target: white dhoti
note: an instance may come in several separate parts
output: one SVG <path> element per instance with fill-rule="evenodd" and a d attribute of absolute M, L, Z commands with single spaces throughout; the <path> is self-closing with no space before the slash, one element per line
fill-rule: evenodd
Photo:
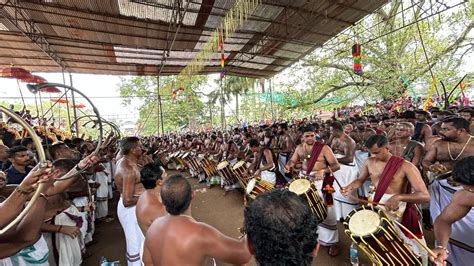
<path fill-rule="evenodd" d="M 368 159 L 369 154 L 370 153 L 359 150 L 357 150 L 356 149 L 354 158 L 355 164 L 357 168 L 357 172 L 360 173 L 362 168 L 363 168 L 367 159 Z M 358 190 L 358 194 L 360 197 L 367 198 L 370 190 L 371 181 L 369 177 L 362 185 Z"/>
<path fill-rule="evenodd" d="M 474 261 L 474 211 L 472 207 L 468 214 L 458 221 L 451 225 L 452 230 L 448 246 L 448 249 L 450 253 L 447 259 L 452 265 L 472 265 Z M 437 218 L 443 209 L 451 202 L 453 195 L 457 190 L 462 189 L 462 187 L 454 187 L 448 184 L 446 180 L 435 180 L 431 185 L 430 193 L 431 195 L 430 210 L 433 221 Z"/>
<path fill-rule="evenodd" d="M 352 198 L 343 196 L 340 191 L 339 185 L 334 184 L 335 193 L 333 194 L 335 215 L 337 220 L 343 219 L 354 209 L 358 207 L 359 203 Z M 349 165 L 340 164 L 340 169 L 333 173 L 335 177 L 342 187 L 350 185 L 353 181 L 357 179 L 358 171 L 356 166 L 354 165 L 349 166 Z M 350 194 L 355 198 L 357 198 L 357 193 L 358 192 L 354 191 Z M 336 154 L 336 158 L 341 158 L 342 155 Z"/>
<path fill-rule="evenodd" d="M 278 154 L 278 163 L 279 171 L 283 177 L 284 177 L 286 181 L 290 181 L 291 179 L 286 176 L 289 174 L 285 173 L 285 169 L 284 167 L 287 163 L 289 160 L 289 159 L 288 155 L 284 154 Z"/>
<path fill-rule="evenodd" d="M 80 242 L 80 236 L 76 238 L 73 238 L 67 235 L 60 233 L 54 233 L 54 237 L 52 233 L 44 233 L 46 241 L 48 242 L 48 246 L 50 250 L 50 265 L 64 265 L 79 266 L 82 262 L 82 258 Z M 71 206 L 54 217 L 54 221 L 53 221 L 55 225 L 77 226 L 76 221 L 70 218 L 74 216 L 82 218 L 80 213 L 75 206 Z M 54 255 L 54 248 L 55 246 L 58 255 L 58 259 L 57 264 Z M 71 217 L 67 215 L 71 215 Z"/>
<path fill-rule="evenodd" d="M 90 234 L 88 234 L 89 229 L 88 223 L 89 225 L 88 216 L 89 216 L 88 212 L 83 212 L 79 211 L 80 216 L 83 218 L 83 223 L 81 229 L 80 227 L 81 236 L 80 240 L 81 250 L 85 250 L 85 243 L 92 241 Z M 87 197 L 77 197 L 73 199 L 73 205 L 79 208 L 83 207 L 88 206 L 89 202 Z"/>
<path fill-rule="evenodd" d="M 261 172 L 261 176 L 262 180 L 265 180 L 269 182 L 273 185 L 277 184 L 276 183 L 276 174 L 273 172 L 265 170 Z"/>
<path fill-rule="evenodd" d="M 339 243 L 339 239 L 338 235 L 337 224 L 336 213 L 333 206 L 328 206 L 327 211 L 327 216 L 325 220 L 318 224 L 318 239 L 319 243 L 323 246 L 331 246 Z M 318 194 L 323 200 L 324 198 L 322 192 L 322 188 L 323 180 L 319 180 L 314 182 L 317 189 Z M 300 172 L 300 177 L 304 176 L 304 172 Z"/>
<path fill-rule="evenodd" d="M 422 259 L 423 265 L 427 265 L 428 261 L 428 256 L 427 252 L 415 239 L 409 238 L 403 233 L 398 225 L 395 222 L 394 225 L 397 230 L 398 234 L 407 245 L 413 252 L 416 256 Z M 401 220 L 407 204 L 406 202 L 400 202 L 398 211 L 392 212 L 387 212 L 387 213 L 391 219 L 396 221 L 401 222 Z M 394 194 L 384 194 L 379 202 L 384 203 L 388 201 Z M 426 241 L 423 235 L 422 239 L 418 239 L 426 245 Z M 379 205 L 379 207 L 385 210 L 384 206 Z M 419 221 L 417 226 L 420 226 L 420 230 L 422 229 Z M 370 195 L 371 199 L 373 195 Z"/>
<path fill-rule="evenodd" d="M 104 218 L 107 216 L 108 212 L 108 196 L 109 192 L 108 187 L 108 177 L 106 173 L 104 172 L 97 172 L 96 175 L 96 181 L 101 185 L 97 188 L 96 195 L 96 203 L 95 218 L 99 219 Z"/>
<path fill-rule="evenodd" d="M 135 212 L 136 206 L 129 207 L 125 207 L 123 204 L 122 197 L 120 197 L 117 207 L 117 214 L 121 225 L 124 231 L 126 243 L 126 257 L 128 265 L 141 265 L 140 252 L 141 243 L 144 241 L 142 233 L 138 225 L 136 214 Z"/>
<path fill-rule="evenodd" d="M 33 266 L 31 265 L 40 266 L 48 266 L 49 264 L 48 260 L 49 252 L 47 244 L 42 235 L 37 242 L 31 246 L 28 247 L 21 250 L 13 256 L 2 259 L 0 259 L 0 266 Z"/>

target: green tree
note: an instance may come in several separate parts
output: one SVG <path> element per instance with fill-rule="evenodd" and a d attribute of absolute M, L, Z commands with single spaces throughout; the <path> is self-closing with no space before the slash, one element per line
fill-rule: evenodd
<path fill-rule="evenodd" d="M 394 0 L 383 8 L 367 17 L 351 28 L 330 41 L 303 60 L 302 64 L 297 64 L 286 72 L 291 74 L 289 80 L 281 82 L 282 86 L 293 88 L 305 88 L 305 99 L 299 99 L 297 104 L 293 108 L 318 103 L 326 98 L 342 98 L 341 105 L 359 98 L 368 101 L 379 100 L 383 98 L 398 98 L 408 90 L 400 78 L 402 77 L 412 84 L 418 94 L 426 96 L 428 89 L 432 83 L 432 74 L 437 81 L 438 90 L 441 94 L 440 80 L 453 85 L 463 76 L 458 69 L 467 63 L 464 56 L 472 51 L 474 43 L 471 32 L 474 25 L 472 18 L 472 5 L 465 4 L 434 16 L 426 16 L 429 10 L 435 8 L 444 8 L 442 4 L 429 1 L 419 1 L 418 5 L 410 1 Z M 363 76 L 354 75 L 351 48 L 356 42 L 361 44 Z"/>
<path fill-rule="evenodd" d="M 141 77 L 141 76 L 128 79 L 122 79 L 119 87 L 120 95 L 126 97 L 123 101 L 123 105 L 131 105 L 132 99 L 138 99 L 140 105 L 139 110 L 139 118 L 138 122 L 140 134 L 145 135 L 156 134 L 161 131 L 161 123 L 163 123 L 165 132 L 179 129 L 194 123 L 201 124 L 208 121 L 202 121 L 205 116 L 204 102 L 201 99 L 200 88 L 207 83 L 208 76 L 193 76 L 192 79 L 187 81 L 182 89 L 176 92 L 176 98 L 173 97 L 173 91 L 180 89 L 173 86 L 176 77 L 159 77 Z M 163 117 L 163 121 L 161 121 L 161 117 L 159 111 L 160 106 L 159 101 L 161 97 L 161 105 Z M 158 97 L 158 87 L 160 97 Z"/>

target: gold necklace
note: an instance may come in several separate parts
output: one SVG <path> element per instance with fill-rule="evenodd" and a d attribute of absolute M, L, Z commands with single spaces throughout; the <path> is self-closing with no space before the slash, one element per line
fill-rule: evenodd
<path fill-rule="evenodd" d="M 467 140 L 459 154 L 458 154 L 456 158 L 453 158 L 452 154 L 451 153 L 450 147 L 450 143 L 448 140 L 448 152 L 450 157 L 452 161 L 456 161 L 463 153 L 465 149 L 470 141 L 472 137 L 473 136 L 469 136 L 468 140 Z"/>

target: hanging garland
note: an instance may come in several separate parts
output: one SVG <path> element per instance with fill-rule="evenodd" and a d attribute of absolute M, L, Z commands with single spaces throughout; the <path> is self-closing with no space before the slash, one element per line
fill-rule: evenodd
<path fill-rule="evenodd" d="M 223 44 L 237 28 L 240 27 L 255 10 L 257 5 L 261 4 L 261 0 L 237 0 L 233 7 L 227 12 L 220 26 L 216 28 L 201 49 L 191 61 L 183 69 L 177 77 L 178 87 L 184 87 L 183 85 L 191 76 L 200 72 L 204 67 L 207 61 L 211 60 L 214 56 L 216 51 L 216 46 L 219 50 L 220 38 L 220 34 Z M 223 50 L 222 46 L 221 55 L 221 63 L 222 65 Z"/>
<path fill-rule="evenodd" d="M 354 65 L 353 64 L 354 72 L 355 74 L 360 76 L 361 74 L 362 76 L 361 63 L 361 45 L 357 43 L 352 46 L 352 53 Z"/>

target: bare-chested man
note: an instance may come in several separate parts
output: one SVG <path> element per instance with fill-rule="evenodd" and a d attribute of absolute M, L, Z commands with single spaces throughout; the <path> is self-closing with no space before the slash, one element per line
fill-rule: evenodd
<path fill-rule="evenodd" d="M 181 176 L 170 176 L 164 183 L 161 189 L 161 197 L 166 210 L 169 214 L 155 220 L 147 232 L 145 240 L 145 247 L 150 252 L 154 266 L 167 265 L 200 265 L 209 257 L 214 258 L 221 262 L 233 264 L 245 264 L 250 260 L 251 256 L 246 244 L 246 236 L 239 241 L 226 236 L 213 227 L 206 224 L 195 221 L 190 214 L 193 195 L 191 186 L 187 180 Z"/>
<path fill-rule="evenodd" d="M 331 147 L 340 165 L 340 169 L 336 172 L 334 172 L 334 176 L 343 187 L 349 184 L 357 178 L 358 171 L 355 165 L 354 160 L 355 149 L 356 143 L 350 136 L 344 133 L 343 127 L 340 122 L 333 122 L 330 128 L 331 136 L 333 136 Z M 355 208 L 359 205 L 357 200 L 353 198 L 347 198 L 341 195 L 339 186 L 335 186 L 335 193 L 333 194 L 334 200 L 334 207 L 336 214 L 336 219 L 343 219 Z M 352 195 L 356 198 L 356 192 Z"/>
<path fill-rule="evenodd" d="M 254 170 L 253 175 L 258 176 L 274 185 L 276 184 L 276 176 L 275 172 L 276 170 L 276 166 L 273 154 L 271 150 L 267 147 L 261 145 L 259 141 L 255 139 L 250 139 L 249 144 L 250 149 L 254 154 L 254 159 L 252 163 L 247 170 Z"/>
<path fill-rule="evenodd" d="M 117 213 L 121 224 L 125 234 L 127 250 L 126 257 L 128 265 L 140 265 L 140 247 L 143 237 L 137 221 L 135 210 L 138 199 L 145 189 L 144 188 L 140 181 L 140 168 L 138 163 L 143 153 L 142 147 L 138 138 L 136 137 L 125 137 L 120 144 L 120 149 L 123 156 L 117 163 L 117 167 L 114 178 L 118 190 L 121 194 L 117 208 Z"/>
<path fill-rule="evenodd" d="M 393 156 L 388 149 L 388 140 L 385 136 L 379 135 L 373 135 L 366 141 L 365 145 L 369 150 L 372 156 L 368 159 L 357 179 L 348 186 L 343 188 L 343 196 L 347 194 L 361 186 L 369 176 L 375 188 L 375 195 L 368 195 L 371 201 L 383 203 L 386 210 L 391 214 L 396 213 L 390 218 L 398 220 L 403 214 L 411 212 L 415 216 L 414 228 L 409 229 L 418 229 L 413 231 L 422 239 L 422 233 L 420 227 L 416 224 L 418 220 L 416 217 L 416 208 L 414 204 L 429 202 L 430 197 L 424 182 L 418 169 L 411 163 L 400 157 Z M 427 262 L 427 256 L 426 251 L 419 246 L 418 243 L 403 234 L 400 231 L 399 234 L 414 252 L 416 256 L 421 257 L 424 262 Z M 385 176 L 381 176 L 387 166 L 394 171 L 387 170 Z"/>
<path fill-rule="evenodd" d="M 434 230 L 436 241 L 436 247 L 433 251 L 438 255 L 436 258 L 430 257 L 431 260 L 439 265 L 443 265 L 448 260 L 452 265 L 470 265 L 474 259 L 474 253 L 465 251 L 461 253 L 458 252 L 449 254 L 448 247 L 449 242 L 457 243 L 451 239 L 453 229 L 466 230 L 470 228 L 459 228 L 457 222 L 466 217 L 470 217 L 471 224 L 470 229 L 474 226 L 474 155 L 463 159 L 456 163 L 453 170 L 453 183 L 462 187 L 454 193 L 451 202 L 443 209 L 441 213 L 436 219 L 434 225 Z M 461 241 L 467 246 L 473 246 L 472 234 L 465 232 Z"/>
<path fill-rule="evenodd" d="M 372 135 L 377 134 L 374 130 L 367 128 L 367 125 L 365 119 L 361 117 L 356 117 L 356 129 L 352 131 L 351 135 L 350 135 L 352 139 L 356 142 L 355 155 L 355 163 L 359 172 L 361 171 L 369 155 L 368 151 L 364 144 L 367 139 Z M 370 182 L 368 181 L 359 188 L 358 194 L 366 199 L 368 197 L 368 193 L 370 189 Z"/>
<path fill-rule="evenodd" d="M 288 125 L 285 123 L 281 123 L 278 125 L 277 148 L 275 152 L 277 155 L 279 171 L 285 178 L 287 182 L 291 179 L 291 175 L 285 173 L 284 168 L 290 157 L 295 148 L 294 142 L 288 132 Z"/>
<path fill-rule="evenodd" d="M 422 155 L 423 155 L 423 146 L 417 141 L 411 140 L 414 130 L 414 126 L 410 123 L 406 122 L 402 122 L 396 124 L 394 128 L 394 135 L 389 144 L 388 145 L 390 151 L 393 155 L 401 157 L 415 165 L 416 167 L 420 167 Z"/>
<path fill-rule="evenodd" d="M 453 169 L 454 164 L 462 159 L 474 155 L 474 144 L 473 137 L 468 134 L 469 126 L 469 122 L 463 118 L 457 117 L 449 117 L 444 119 L 441 125 L 440 135 L 441 139 L 437 140 L 427 152 L 423 160 L 423 167 L 429 171 L 434 181 L 430 186 L 430 191 L 432 198 L 430 205 L 430 211 L 433 222 L 453 199 L 454 192 L 463 188 L 454 184 L 450 184 L 449 180 L 436 178 L 445 173 L 449 174 Z M 463 265 L 463 261 L 471 263 L 474 259 L 472 250 L 466 249 L 465 246 L 474 246 L 474 241 L 470 238 L 465 237 L 474 235 L 474 215 L 468 215 L 456 222 L 452 229 L 451 239 L 454 241 L 448 244 L 448 250 L 453 254 L 457 254 L 457 257 L 449 258 L 453 265 Z"/>
<path fill-rule="evenodd" d="M 221 159 L 222 160 L 226 160 L 230 162 L 231 164 L 236 162 L 238 151 L 239 153 L 238 148 L 229 134 L 230 133 L 224 133 L 223 138 L 223 142 L 220 147 Z"/>
<path fill-rule="evenodd" d="M 139 227 L 140 225 L 141 232 L 145 235 L 154 220 L 166 214 L 166 211 L 161 199 L 160 191 L 163 180 L 166 176 L 165 172 L 157 160 L 157 162 L 145 165 L 141 170 L 140 174 L 142 183 L 146 190 L 140 197 L 136 206 L 136 214 Z M 153 265 L 150 254 L 148 253 L 147 249 L 143 249 L 142 258 L 142 262 L 146 265 Z"/>
<path fill-rule="evenodd" d="M 303 136 L 303 142 L 297 146 L 295 151 L 289 162 L 285 166 L 286 173 L 290 172 L 297 162 L 302 161 L 302 167 L 300 175 L 305 175 L 308 170 L 308 162 L 311 158 L 313 147 L 316 144 L 314 128 L 311 126 L 306 126 L 302 128 Z M 319 193 L 322 189 L 323 179 L 324 174 L 334 172 L 339 170 L 340 166 L 330 147 L 326 145 L 324 145 L 312 169 L 309 169 L 310 177 L 316 180 L 315 183 Z M 337 256 L 339 253 L 338 243 L 339 241 L 337 227 L 336 229 L 337 221 L 335 212 L 333 207 L 328 207 L 328 211 L 327 218 L 318 226 L 319 240 L 321 245 L 329 247 L 328 255 Z M 320 195 L 322 197 L 321 192 Z"/>

